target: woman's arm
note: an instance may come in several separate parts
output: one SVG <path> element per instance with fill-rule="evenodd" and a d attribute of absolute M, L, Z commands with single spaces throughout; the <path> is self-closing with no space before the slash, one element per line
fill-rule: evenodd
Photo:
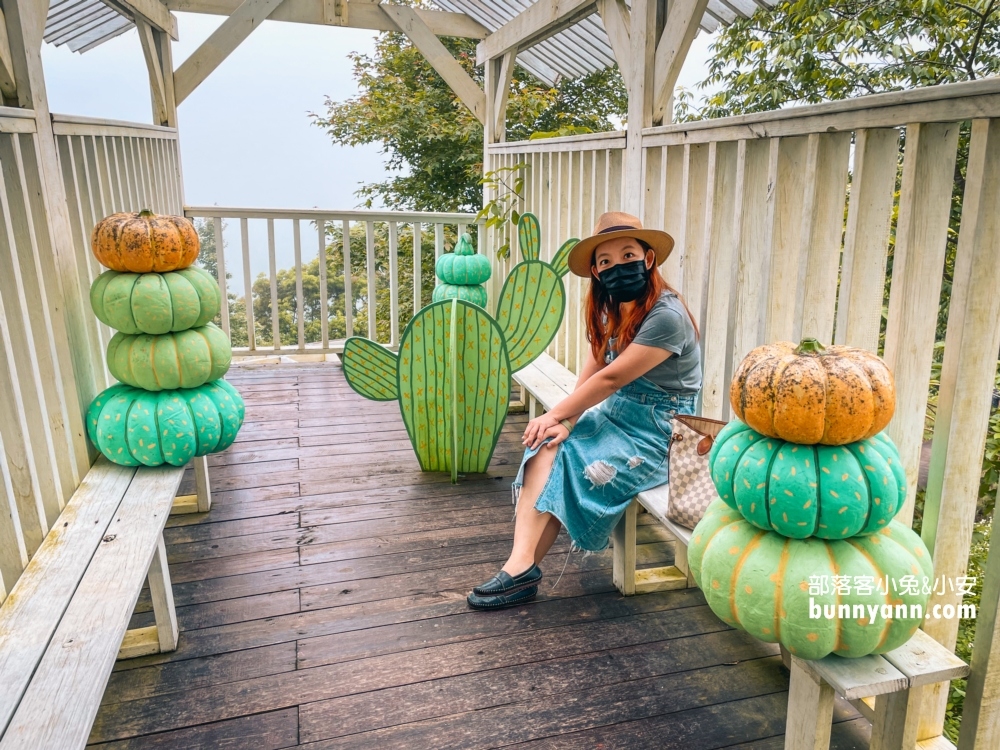
<path fill-rule="evenodd" d="M 523 444 L 533 449 L 548 437 L 552 437 L 555 444 L 564 440 L 566 429 L 559 423 L 565 419 L 576 420 L 585 410 L 599 403 L 625 385 L 633 381 L 667 359 L 672 353 L 664 349 L 638 344 L 633 342 L 611 363 L 588 374 L 585 367 L 575 390 L 547 413 L 530 421 L 524 434 Z"/>

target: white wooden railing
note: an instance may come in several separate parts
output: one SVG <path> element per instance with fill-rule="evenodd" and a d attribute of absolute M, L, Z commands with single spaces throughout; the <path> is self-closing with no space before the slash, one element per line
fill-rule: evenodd
<path fill-rule="evenodd" d="M 234 346 L 235 355 L 342 352 L 344 337 L 331 337 L 330 316 L 343 315 L 345 337 L 353 336 L 358 316 L 367 318 L 365 329 L 356 333 L 396 348 L 403 323 L 426 303 L 435 283 L 433 265 L 424 263 L 429 257 L 439 257 L 476 219 L 475 214 L 380 211 L 293 210 L 220 207 L 188 207 L 184 214 L 192 219 L 209 222 L 216 241 L 219 282 L 227 303 L 222 310 L 221 327 L 235 340 L 246 340 L 246 346 Z M 295 271 L 294 333 L 282 337 L 279 282 L 283 256 L 291 261 L 285 268 Z M 322 258 L 318 265 L 319 332 L 310 338 L 306 330 L 307 306 L 303 278 L 303 264 Z M 260 271 L 268 281 L 270 331 L 261 331 L 255 323 L 253 299 L 262 296 L 254 290 L 253 259 L 262 254 L 267 268 Z M 343 269 L 343 289 L 332 308 L 327 264 L 336 252 L 342 257 L 337 270 Z M 245 314 L 241 332 L 234 330 L 233 306 L 241 301 Z M 364 252 L 364 273 L 358 274 L 351 259 Z M 406 309 L 401 308 L 400 299 L 403 289 L 412 302 Z M 388 311 L 379 312 L 378 302 L 388 296 Z M 380 323 L 389 322 L 387 335 L 379 335 Z M 237 278 L 229 271 L 237 265 L 243 267 Z M 400 257 L 406 261 L 401 270 Z"/>
<path fill-rule="evenodd" d="M 952 579 L 965 574 L 1000 338 L 1000 79 L 996 78 L 732 118 L 651 128 L 642 132 L 644 179 L 643 222 L 670 231 L 678 244 L 661 271 L 681 291 L 700 322 L 705 374 L 702 410 L 707 417 L 728 418 L 728 386 L 735 364 L 753 347 L 769 341 L 814 336 L 821 340 L 880 350 L 896 375 L 897 410 L 889 431 L 901 452 L 911 492 L 899 519 L 910 523 L 918 472 L 953 194 L 963 197 L 922 535 L 933 551 L 936 575 Z M 488 148 L 487 170 L 526 162 L 529 170 L 524 198 L 518 206 L 542 216 L 545 257 L 550 257 L 564 239 L 589 233 L 598 212 L 617 207 L 607 181 L 612 148 L 623 148 L 622 133 L 595 137 L 501 144 Z M 578 371 L 587 342 L 577 307 L 581 291 L 576 280 L 570 280 L 570 309 L 551 353 L 570 370 Z M 927 688 L 919 733 L 922 738 L 939 734 L 947 690 Z M 956 185 L 956 157 L 961 128 L 972 129 L 965 185 Z M 924 628 L 949 648 L 955 647 L 957 620 L 930 620 Z M 1000 684 L 1000 667 L 994 666 L 976 690 L 975 701 Z M 887 314 L 883 308 L 890 243 L 894 249 Z M 994 598 L 978 616 L 991 628 L 997 604 Z M 955 592 L 934 595 L 931 604 L 957 604 Z M 1000 715 L 1000 704 L 992 698 L 981 710 Z M 487 244 L 498 247 L 504 238 L 491 232 Z M 966 711 L 979 710 L 979 704 L 966 697 Z"/>
<path fill-rule="evenodd" d="M 81 293 L 87 300 L 91 284 L 103 270 L 91 251 L 90 235 L 94 225 L 104 217 L 117 212 L 132 212 L 148 209 L 161 214 L 181 214 L 183 203 L 182 177 L 176 129 L 140 124 L 53 114 L 53 127 L 73 235 L 72 239 L 80 275 Z M 116 382 L 106 368 L 104 353 L 113 331 L 89 314 L 84 319 L 98 391 Z"/>
<path fill-rule="evenodd" d="M 531 141 L 497 144 L 489 150 L 489 170 L 512 169 L 523 163 L 526 168 L 523 172 L 507 172 L 508 175 L 524 175 L 524 187 L 516 205 L 518 211 L 531 211 L 538 217 L 542 233 L 542 257 L 549 260 L 566 238 L 589 236 L 598 215 L 606 211 L 621 210 L 623 186 L 623 156 L 626 135 L 620 131 Z M 581 326 L 584 296 L 588 287 L 585 280 L 569 275 L 564 278 L 567 294 L 567 310 L 563 323 L 548 352 L 575 373 L 579 373 L 586 350 L 585 332 Z M 490 299 L 492 305 L 507 273 L 521 259 L 515 232 L 509 224 L 504 230 L 490 229 L 484 248 L 494 265 Z M 510 243 L 510 253 L 506 259 L 498 259 L 494 251 L 505 243 Z"/>
<path fill-rule="evenodd" d="M 52 115 L 55 143 L 40 141 L 34 111 L 0 108 L 0 399 L 0 599 L 1 603 L 89 468 L 94 455 L 87 445 L 83 414 L 94 395 L 113 382 L 105 367 L 104 349 L 111 334 L 91 313 L 88 301 L 91 282 L 101 270 L 90 251 L 89 234 L 95 222 L 110 213 L 147 207 L 164 213 L 181 211 L 181 182 L 176 130 L 149 126 Z M 46 173 L 46 156 L 56 168 Z"/>

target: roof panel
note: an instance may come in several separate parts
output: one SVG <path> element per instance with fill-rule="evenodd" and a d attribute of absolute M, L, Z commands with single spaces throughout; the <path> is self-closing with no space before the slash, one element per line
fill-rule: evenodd
<path fill-rule="evenodd" d="M 599 17 L 596 13 L 577 24 L 518 54 L 518 62 L 528 71 L 550 85 L 555 85 L 560 76 L 575 77 L 607 68 L 615 62 L 610 43 Z M 433 0 L 443 10 L 465 13 L 480 23 L 492 32 L 533 4 L 535 0 Z M 773 7 L 779 0 L 710 0 L 709 7 L 700 24 L 700 28 L 712 34 L 721 25 L 728 25 L 739 17 L 747 17 L 759 7 Z"/>
<path fill-rule="evenodd" d="M 123 14 L 117 6 L 103 0 L 54 0 L 49 7 L 44 35 L 45 41 L 56 46 L 67 45 L 73 52 L 84 52 L 132 28 L 134 24 L 131 19 Z"/>

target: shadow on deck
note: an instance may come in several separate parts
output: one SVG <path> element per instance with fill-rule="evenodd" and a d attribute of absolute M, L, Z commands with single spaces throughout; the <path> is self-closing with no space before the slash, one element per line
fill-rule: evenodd
<path fill-rule="evenodd" d="M 337 364 L 313 364 L 233 368 L 229 376 L 247 400 L 247 420 L 237 444 L 211 461 L 215 505 L 208 515 L 171 517 L 166 534 L 181 637 L 176 653 L 119 663 L 111 677 L 90 741 L 109 748 L 386 748 L 487 748 L 522 744 L 550 748 L 782 748 L 788 681 L 775 648 L 729 628 L 715 618 L 696 589 L 622 598 L 611 584 L 611 553 L 571 556 L 558 588 L 551 590 L 569 547 L 562 535 L 545 566 L 549 574 L 536 603 L 493 614 L 468 611 L 464 598 L 470 586 L 492 575 L 509 551 L 512 514 L 510 484 L 519 462 L 524 415 L 509 418 L 488 475 L 470 477 L 453 487 L 446 476 L 420 473 L 396 405 L 367 402 L 349 389 Z M 837 699 L 832 748 L 866 748 L 869 729 L 853 708 Z M 673 554 L 649 526 L 644 555 Z M 152 623 L 150 612 L 135 615 L 136 624 Z M 147 593 L 138 609 L 149 610 Z"/>

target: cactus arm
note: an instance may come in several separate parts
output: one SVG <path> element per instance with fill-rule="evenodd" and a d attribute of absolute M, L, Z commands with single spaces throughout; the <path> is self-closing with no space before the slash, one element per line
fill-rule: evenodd
<path fill-rule="evenodd" d="M 523 368 L 544 352 L 558 330 L 563 317 L 565 305 L 565 293 L 562 281 L 557 273 L 549 264 L 539 261 L 529 261 L 517 265 L 505 281 L 498 301 L 496 319 L 504 334 L 511 365 L 511 373 Z"/>
<path fill-rule="evenodd" d="M 524 261 L 538 260 L 540 256 L 540 228 L 538 220 L 532 213 L 525 213 L 520 216 L 518 223 L 518 233 L 519 245 Z"/>
<path fill-rule="evenodd" d="M 569 270 L 568 261 L 569 254 L 575 245 L 579 243 L 579 239 L 573 238 L 563 243 L 552 260 L 550 264 L 561 279 Z"/>
<path fill-rule="evenodd" d="M 393 352 L 370 340 L 358 337 L 351 337 L 346 341 L 342 357 L 344 374 L 351 388 L 366 398 L 378 401 L 391 401 L 398 399 L 397 372 L 397 357 Z"/>

